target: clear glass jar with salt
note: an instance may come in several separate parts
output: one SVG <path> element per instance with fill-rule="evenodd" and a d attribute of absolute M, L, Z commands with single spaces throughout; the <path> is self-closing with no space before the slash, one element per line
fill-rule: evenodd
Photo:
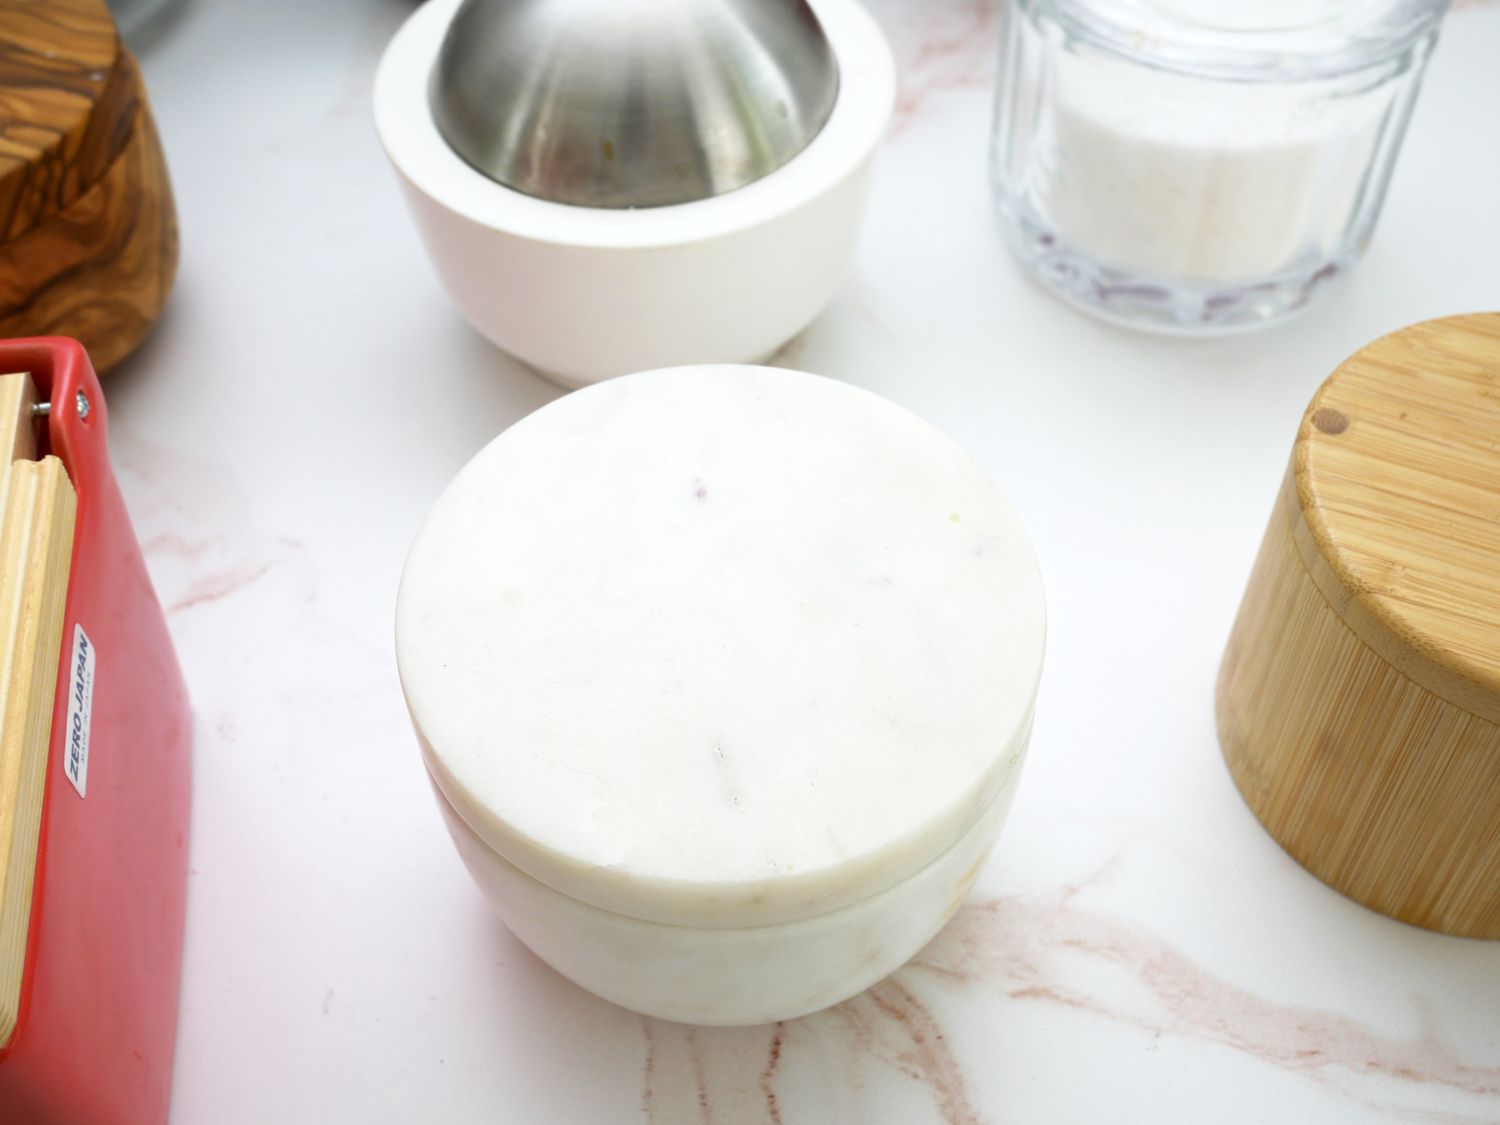
<path fill-rule="evenodd" d="M 1003 226 L 1017 255 L 1048 288 L 1090 311 L 1131 325 L 1181 332 L 1225 331 L 1269 323 L 1299 310 L 1353 265 L 1369 242 L 1446 0 L 1007 0 L 991 165 Z"/>

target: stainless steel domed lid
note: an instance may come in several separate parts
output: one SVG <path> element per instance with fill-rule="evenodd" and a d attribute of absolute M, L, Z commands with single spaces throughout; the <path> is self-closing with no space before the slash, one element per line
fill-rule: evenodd
<path fill-rule="evenodd" d="M 448 28 L 428 88 L 431 112 L 444 139 L 468 164 L 506 187 L 549 201 L 598 208 L 652 207 L 696 201 L 741 188 L 783 166 L 805 148 L 825 125 L 838 95 L 838 66 L 823 29 L 806 0 L 466 0 Z"/>

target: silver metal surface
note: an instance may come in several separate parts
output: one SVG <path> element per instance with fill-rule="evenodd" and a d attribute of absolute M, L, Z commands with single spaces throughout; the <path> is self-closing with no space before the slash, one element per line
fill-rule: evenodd
<path fill-rule="evenodd" d="M 773 172 L 801 152 L 823 127 L 838 95 L 838 68 L 826 35 L 806 0 L 466 0 L 452 20 L 433 71 L 428 99 L 437 126 L 451 147 L 473 167 L 505 186 L 550 201 L 599 208 L 651 207 L 695 201 L 734 190 Z"/>

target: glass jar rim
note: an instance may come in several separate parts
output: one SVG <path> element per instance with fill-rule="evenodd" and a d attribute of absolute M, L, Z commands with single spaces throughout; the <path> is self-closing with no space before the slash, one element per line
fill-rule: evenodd
<path fill-rule="evenodd" d="M 1022 13 L 1054 23 L 1072 38 L 1145 65 L 1203 77 L 1250 81 L 1312 80 L 1363 70 L 1403 53 L 1419 40 L 1432 38 L 1451 0 L 1357 0 L 1323 18 L 1263 27 L 1234 26 L 1189 18 L 1154 0 L 1013 0 Z"/>

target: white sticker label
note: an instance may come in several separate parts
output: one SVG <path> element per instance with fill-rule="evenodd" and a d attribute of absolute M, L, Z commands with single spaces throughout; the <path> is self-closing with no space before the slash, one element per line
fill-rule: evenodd
<path fill-rule="evenodd" d="M 96 661 L 95 647 L 79 624 L 75 625 L 68 703 L 64 770 L 81 798 L 86 796 L 89 746 L 91 729 L 91 717 Z"/>

